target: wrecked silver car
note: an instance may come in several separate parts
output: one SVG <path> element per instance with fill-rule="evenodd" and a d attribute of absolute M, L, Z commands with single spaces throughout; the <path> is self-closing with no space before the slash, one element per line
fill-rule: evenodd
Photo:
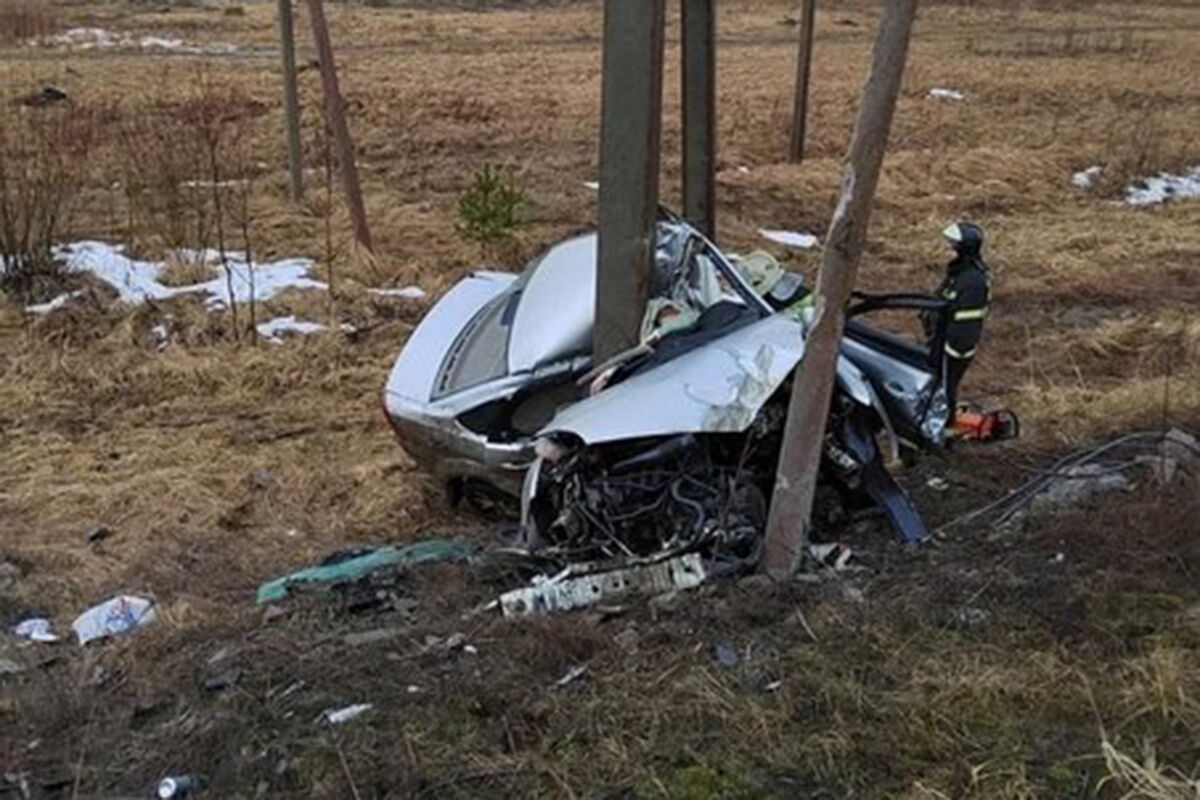
<path fill-rule="evenodd" d="M 767 253 L 729 257 L 684 220 L 664 211 L 658 223 L 653 283 L 638 346 L 603 364 L 593 364 L 591 353 L 597 238 L 592 232 L 553 245 L 519 274 L 476 272 L 448 291 L 415 329 L 393 366 L 384 391 L 384 411 L 405 450 L 446 483 L 454 496 L 519 519 L 519 543 L 584 558 L 637 557 L 704 546 L 734 561 L 755 558 L 763 529 L 784 425 L 791 376 L 802 359 L 812 302 L 800 275 L 785 272 Z M 945 304 L 921 295 L 859 296 L 849 315 L 824 453 L 818 515 L 829 518 L 856 508 L 881 508 L 904 541 L 922 540 L 928 533 L 915 507 L 885 468 L 902 454 L 942 446 L 948 412 L 939 374 Z M 870 312 L 897 309 L 925 312 L 940 320 L 932 344 L 911 342 L 862 320 Z"/>

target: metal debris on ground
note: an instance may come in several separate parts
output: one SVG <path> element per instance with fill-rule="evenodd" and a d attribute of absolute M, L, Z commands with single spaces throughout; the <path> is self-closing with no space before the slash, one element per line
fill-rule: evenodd
<path fill-rule="evenodd" d="M 739 660 L 739 655 L 737 649 L 730 643 L 724 640 L 720 640 L 712 644 L 711 651 L 712 660 L 721 666 L 726 667 L 731 667 L 736 665 Z"/>
<path fill-rule="evenodd" d="M 931 489 L 938 492 L 946 492 L 950 487 L 949 482 L 944 478 L 936 476 L 931 476 L 926 482 L 926 486 Z"/>
<path fill-rule="evenodd" d="M 468 545 L 460 541 L 433 539 L 400 547 L 389 545 L 368 549 L 334 554 L 319 564 L 262 584 L 256 593 L 256 604 L 263 604 L 284 599 L 292 589 L 299 586 L 353 582 L 385 568 L 407 567 L 439 562 L 466 560 L 473 552 Z"/>
<path fill-rule="evenodd" d="M 194 793 L 199 788 L 199 781 L 192 775 L 179 775 L 163 778 L 159 783 L 157 789 L 157 796 L 162 800 L 171 800 L 188 796 Z"/>
<path fill-rule="evenodd" d="M 88 544 L 96 544 L 111 537 L 113 533 L 112 529 L 102 524 L 91 524 L 86 527 L 84 533 L 85 542 Z"/>
<path fill-rule="evenodd" d="M 981 626 L 988 621 L 990 615 L 984 610 L 976 607 L 968 606 L 959 610 L 956 616 L 957 621 L 966 628 L 976 628 Z"/>
<path fill-rule="evenodd" d="M 764 682 L 762 688 L 765 693 L 773 693 L 779 690 L 782 686 L 782 680 L 772 680 Z"/>
<path fill-rule="evenodd" d="M 573 665 L 555 683 L 556 686 L 561 687 L 568 685 L 584 675 L 587 671 L 587 665 Z"/>
<path fill-rule="evenodd" d="M 17 637 L 33 641 L 48 643 L 58 642 L 62 638 L 53 632 L 53 626 L 51 620 L 44 618 L 28 618 L 18 623 L 13 629 L 13 634 Z"/>
<path fill-rule="evenodd" d="M 806 553 L 811 559 L 822 567 L 838 572 L 846 571 L 851 568 L 850 562 L 853 557 L 853 552 L 849 546 L 839 543 L 811 543 L 806 546 Z"/>
<path fill-rule="evenodd" d="M 332 709 L 322 712 L 320 720 L 332 725 L 342 724 L 352 720 L 375 708 L 372 703 L 363 703 L 352 705 L 338 709 Z"/>
<path fill-rule="evenodd" d="M 127 634 L 137 630 L 154 620 L 156 615 L 153 599 L 134 596 L 117 596 L 109 599 L 87 610 L 72 623 L 72 627 L 81 645 L 85 645 L 89 642 L 115 635 Z"/>
<path fill-rule="evenodd" d="M 570 565 L 553 577 L 537 576 L 531 585 L 506 592 L 498 600 L 504 617 L 537 615 L 586 607 L 611 598 L 634 592 L 657 594 L 699 586 L 707 576 L 702 560 L 697 552 L 663 559 L 630 559 L 627 566 L 614 567 L 588 562 Z"/>

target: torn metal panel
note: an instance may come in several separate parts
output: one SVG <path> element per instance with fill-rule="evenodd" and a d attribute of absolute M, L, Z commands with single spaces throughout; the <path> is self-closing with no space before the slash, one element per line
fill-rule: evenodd
<path fill-rule="evenodd" d="M 803 355 L 804 343 L 800 324 L 784 315 L 774 315 L 740 328 L 710 346 L 694 349 L 652 370 L 640 373 L 562 410 L 544 430 L 543 434 L 570 433 L 591 444 L 642 437 L 699 432 L 740 432 L 746 430 L 767 399 L 782 384 Z"/>
<path fill-rule="evenodd" d="M 555 577 L 541 579 L 532 585 L 507 592 L 500 597 L 499 602 L 504 617 L 532 616 L 581 608 L 615 597 L 634 592 L 656 594 L 699 586 L 707 576 L 699 553 L 689 553 L 657 562 L 584 574 L 576 574 L 582 570 L 590 569 L 588 564 L 572 565 Z"/>

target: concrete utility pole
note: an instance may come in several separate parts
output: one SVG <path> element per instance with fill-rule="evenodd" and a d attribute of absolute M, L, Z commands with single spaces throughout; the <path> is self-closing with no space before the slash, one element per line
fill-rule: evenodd
<path fill-rule="evenodd" d="M 862 96 L 847 160 L 840 197 L 829 228 L 816 291 L 814 320 L 808 334 L 805 353 L 793 384 L 787 421 L 768 522 L 762 569 L 777 580 L 789 576 L 798 567 L 806 541 L 844 322 L 845 308 L 854 285 L 897 98 L 901 85 L 917 0 L 886 0 L 874 48 L 871 69 Z"/>
<path fill-rule="evenodd" d="M 815 25 L 815 10 L 816 0 L 802 0 L 802 6 L 797 63 L 792 127 L 789 151 L 790 159 L 794 162 L 800 162 L 803 158 L 806 135 L 807 108 L 811 71 L 813 44 Z"/>
<path fill-rule="evenodd" d="M 278 0 L 278 11 L 284 87 L 284 101 L 286 121 L 286 136 L 291 200 L 298 201 L 303 193 L 300 139 L 299 102 L 298 97 L 292 0 Z"/>
<path fill-rule="evenodd" d="M 683 196 L 683 212 L 685 217 L 711 239 L 715 237 L 715 201 L 714 178 L 716 143 L 715 115 L 716 87 L 715 0 L 681 0 L 682 54 Z"/>
<path fill-rule="evenodd" d="M 360 183 L 354 155 L 354 148 L 344 114 L 344 101 L 340 93 L 336 68 L 323 6 L 323 0 L 308 0 L 314 40 L 317 51 L 323 86 L 327 124 L 334 143 L 348 208 L 354 226 L 356 239 L 368 251 L 373 250 L 362 197 Z"/>
<path fill-rule="evenodd" d="M 593 344 L 593 363 L 597 364 L 636 344 L 649 290 L 654 253 L 661 140 L 662 76 L 665 0 L 605 0 L 602 72 L 602 112 L 598 222 L 599 228 Z"/>

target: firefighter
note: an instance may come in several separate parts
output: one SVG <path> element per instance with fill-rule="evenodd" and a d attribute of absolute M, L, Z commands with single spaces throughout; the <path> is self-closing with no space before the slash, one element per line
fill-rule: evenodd
<path fill-rule="evenodd" d="M 984 235 L 981 227 L 966 221 L 949 225 L 942 233 L 954 256 L 947 266 L 945 278 L 936 291 L 936 297 L 949 302 L 948 318 L 943 363 L 943 377 L 948 404 L 952 415 L 956 415 L 959 384 L 971 364 L 981 337 L 990 298 L 990 280 L 987 266 L 981 257 Z"/>

